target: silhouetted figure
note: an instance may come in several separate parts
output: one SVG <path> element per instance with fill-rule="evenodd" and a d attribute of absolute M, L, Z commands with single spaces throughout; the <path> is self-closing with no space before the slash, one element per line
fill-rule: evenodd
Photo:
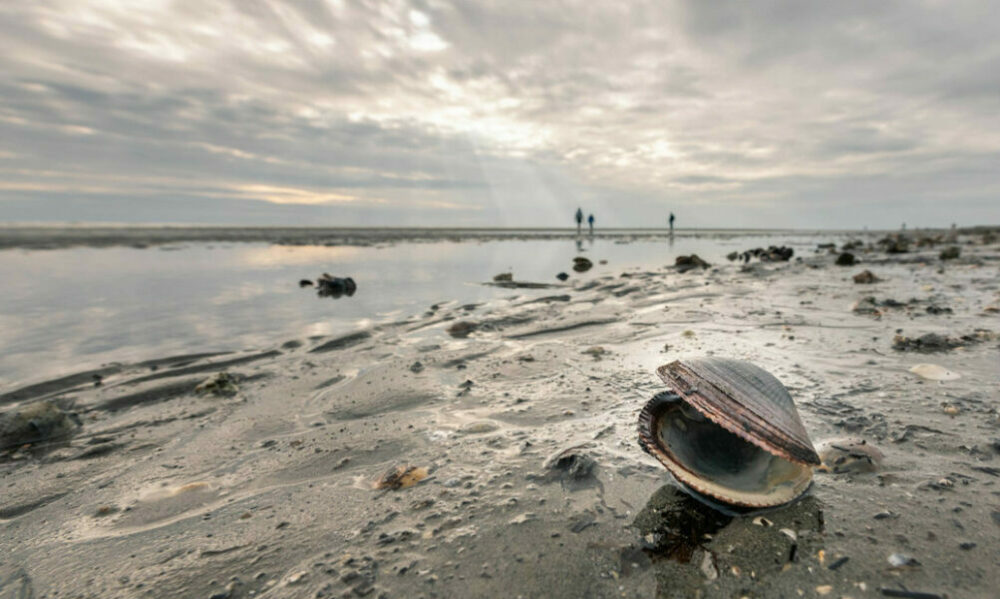
<path fill-rule="evenodd" d="M 671 235 L 673 234 L 675 215 L 671 212 L 669 216 L 669 226 Z"/>
<path fill-rule="evenodd" d="M 583 220 L 583 213 L 581 208 L 577 209 L 575 216 L 577 224 L 578 234 L 580 234 Z"/>
<path fill-rule="evenodd" d="M 588 215 L 588 222 L 591 236 L 592 234 L 593 236 L 594 228 L 594 222 L 595 220 L 593 214 Z"/>

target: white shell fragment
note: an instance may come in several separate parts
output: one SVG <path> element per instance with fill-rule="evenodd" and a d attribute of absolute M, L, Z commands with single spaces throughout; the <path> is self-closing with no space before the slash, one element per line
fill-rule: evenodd
<path fill-rule="evenodd" d="M 955 380 L 961 378 L 961 375 L 944 367 L 934 364 L 923 363 L 915 365 L 908 371 L 924 379 L 940 381 Z"/>
<path fill-rule="evenodd" d="M 845 438 L 826 441 L 820 445 L 819 454 L 822 462 L 817 471 L 838 474 L 846 473 L 855 474 L 876 472 L 881 469 L 884 458 L 883 453 L 876 447 L 863 439 Z"/>

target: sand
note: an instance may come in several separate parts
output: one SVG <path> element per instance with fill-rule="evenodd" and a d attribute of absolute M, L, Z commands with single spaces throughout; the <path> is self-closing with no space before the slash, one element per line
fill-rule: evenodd
<path fill-rule="evenodd" d="M 475 307 L 446 303 L 419 315 L 336 338 L 284 339 L 254 352 L 170 357 L 140 364 L 118 364 L 0 394 L 0 406 L 8 415 L 45 401 L 59 422 L 49 430 L 60 437 L 2 451 L 0 597 L 737 597 L 870 597 L 886 588 L 960 597 L 993 597 L 1000 583 L 1000 363 L 998 359 L 1000 246 L 963 236 L 961 258 L 941 262 L 937 246 L 895 255 L 855 249 L 860 264 L 836 267 L 837 254 L 822 252 L 785 263 L 725 263 L 681 273 L 669 267 L 646 271 L 594 266 L 601 276 L 585 284 L 572 280 L 541 301 L 518 294 Z M 876 473 L 819 473 L 803 501 L 765 514 L 733 517 L 715 513 L 676 490 L 660 465 L 639 449 L 634 425 L 644 401 L 663 388 L 653 371 L 660 364 L 695 354 L 745 358 L 769 370 L 787 386 L 815 443 L 846 437 L 864 438 L 885 455 Z M 920 353 L 898 340 L 932 333 L 957 341 L 957 347 Z M 927 362 L 961 377 L 930 381 L 909 370 Z M 445 331 L 461 320 L 473 325 L 466 337 L 454 338 Z M 851 278 L 867 268 L 882 281 L 857 285 Z M 196 388 L 222 371 L 231 378 Z"/>

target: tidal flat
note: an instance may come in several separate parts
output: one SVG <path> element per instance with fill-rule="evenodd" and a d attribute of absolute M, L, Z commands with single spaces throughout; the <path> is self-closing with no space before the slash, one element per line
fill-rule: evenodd
<path fill-rule="evenodd" d="M 1000 245 L 988 235 L 966 234 L 941 245 L 912 243 L 904 253 L 861 233 L 799 241 L 789 262 L 723 257 L 762 244 L 745 238 L 700 253 L 708 267 L 676 268 L 674 259 L 602 262 L 601 246 L 583 247 L 593 266 L 585 273 L 573 272 L 573 246 L 557 266 L 571 275 L 562 283 L 549 273 L 542 289 L 518 289 L 518 280 L 543 280 L 510 256 L 466 281 L 490 292 L 471 301 L 447 300 L 377 319 L 354 320 L 350 330 L 245 339 L 238 350 L 226 349 L 206 330 L 205 341 L 133 361 L 115 360 L 32 380 L 22 363 L 0 390 L 0 532 L 0 597 L 574 597 L 920 597 L 994 597 L 1000 580 Z M 787 386 L 816 447 L 862 438 L 883 456 L 868 473 L 831 464 L 801 501 L 767 512 L 733 516 L 712 511 L 683 493 L 637 444 L 636 421 L 644 402 L 665 388 L 654 372 L 659 365 L 699 354 L 751 360 Z M 515 276 L 498 287 L 477 285 L 510 268 Z"/>

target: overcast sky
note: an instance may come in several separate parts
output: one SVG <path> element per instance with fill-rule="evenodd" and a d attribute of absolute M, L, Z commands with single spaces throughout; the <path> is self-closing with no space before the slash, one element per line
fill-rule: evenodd
<path fill-rule="evenodd" d="M 638 2 L 612 1 L 292 0 L 35 0 L 0 2 L 0 221 L 90 221 L 324 225 L 567 226 L 578 204 L 605 226 L 661 226 L 672 210 L 681 226 L 855 228 L 1000 223 L 1000 9 L 995 2 L 929 1 Z"/>

